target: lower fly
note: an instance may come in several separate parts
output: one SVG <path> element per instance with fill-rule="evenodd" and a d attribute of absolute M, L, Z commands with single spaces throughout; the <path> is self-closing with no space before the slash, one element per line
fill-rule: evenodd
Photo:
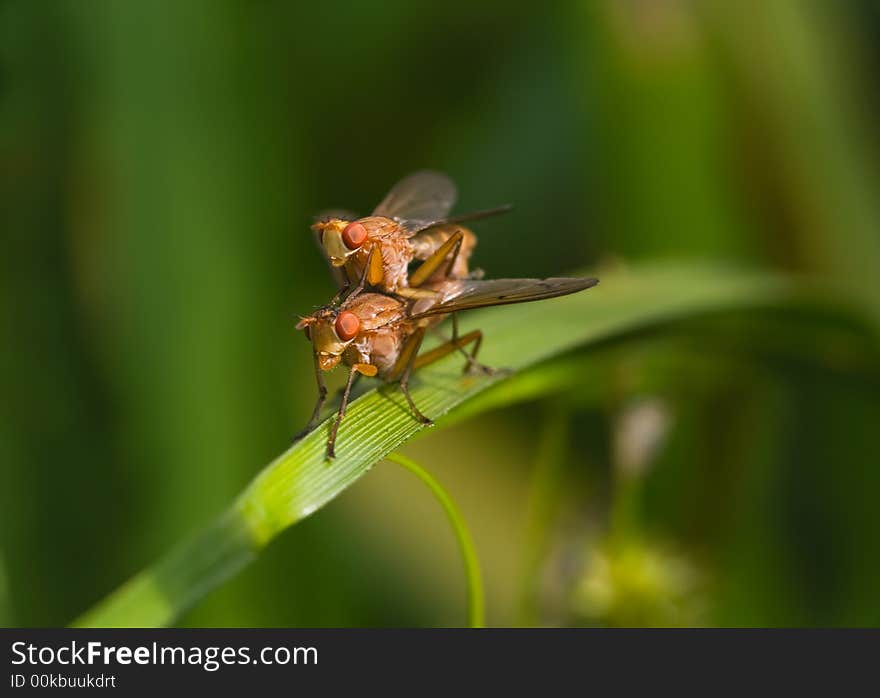
<path fill-rule="evenodd" d="M 334 459 L 336 437 L 345 413 L 354 383 L 362 375 L 398 384 L 415 418 L 426 425 L 432 421 L 418 409 L 409 391 L 409 381 L 414 371 L 435 362 L 456 351 L 463 353 L 466 358 L 465 371 L 493 372 L 476 361 L 483 334 L 478 329 L 459 337 L 456 313 L 481 307 L 528 302 L 572 294 L 596 285 L 599 280 L 592 278 L 551 278 L 547 279 L 447 279 L 426 284 L 432 294 L 428 297 L 409 301 L 378 293 L 361 293 L 344 301 L 340 306 L 328 306 L 301 320 L 296 327 L 305 331 L 312 344 L 318 399 L 309 422 L 297 438 L 309 433 L 317 424 L 327 396 L 323 374 L 342 363 L 349 367 L 349 374 L 342 394 L 341 403 L 328 438 L 326 456 Z M 424 353 L 420 351 L 426 332 L 448 316 L 452 314 L 453 338 Z"/>

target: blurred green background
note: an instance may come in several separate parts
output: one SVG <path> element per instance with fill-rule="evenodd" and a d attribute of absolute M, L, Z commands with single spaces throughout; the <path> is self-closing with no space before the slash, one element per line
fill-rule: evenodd
<path fill-rule="evenodd" d="M 880 322 L 880 180 L 878 176 L 880 13 L 875 2 L 639 0 L 573 3 L 445 2 L 0 2 L 0 144 L 3 222 L 0 261 L 0 527 L 0 624 L 63 625 L 186 535 L 211 521 L 306 420 L 315 397 L 308 344 L 293 329 L 296 316 L 329 299 L 333 287 L 307 230 L 313 213 L 335 205 L 367 213 L 401 175 L 425 167 L 447 171 L 461 187 L 459 211 L 513 202 L 514 213 L 475 225 L 481 240 L 474 261 L 492 276 L 555 275 L 587 266 L 664 258 L 709 260 L 825 276 L 846 285 L 865 312 Z M 446 484 L 472 528 L 486 580 L 488 622 L 497 625 L 875 625 L 880 623 L 880 470 L 876 440 L 880 414 L 877 364 L 852 366 L 823 350 L 808 320 L 743 316 L 680 324 L 589 353 L 606 377 L 593 395 L 568 394 L 496 412 L 423 437 L 403 449 Z M 185 625 L 299 626 L 456 625 L 464 623 L 464 580 L 454 540 L 437 504 L 409 473 L 382 463 L 341 497 L 276 540 L 254 564 L 187 613 Z"/>

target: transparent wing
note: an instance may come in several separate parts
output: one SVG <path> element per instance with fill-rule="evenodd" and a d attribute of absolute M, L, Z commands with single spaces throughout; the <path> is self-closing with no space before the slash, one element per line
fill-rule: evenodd
<path fill-rule="evenodd" d="M 494 208 L 468 212 L 454 216 L 448 217 L 431 225 L 463 223 L 486 218 L 506 213 L 512 210 L 512 205 L 506 204 Z"/>
<path fill-rule="evenodd" d="M 324 222 L 335 219 L 350 221 L 356 220 L 360 217 L 356 213 L 343 209 L 328 209 L 321 212 L 314 217 L 314 222 Z"/>
<path fill-rule="evenodd" d="M 403 226 L 412 237 L 425 233 L 429 233 L 439 226 L 462 223 L 468 222 L 506 213 L 512 209 L 512 205 L 503 205 L 494 208 L 469 212 L 434 221 L 404 221 Z"/>
<path fill-rule="evenodd" d="M 396 220 L 410 230 L 419 230 L 447 217 L 457 197 L 457 191 L 455 185 L 449 177 L 439 172 L 425 170 L 416 172 L 406 177 L 394 185 L 386 197 L 376 208 L 372 215 L 382 216 Z"/>
<path fill-rule="evenodd" d="M 483 307 L 527 302 L 551 298 L 571 294 L 595 286 L 599 280 L 594 278 L 564 278 L 530 279 L 465 280 L 449 280 L 427 287 L 438 293 L 438 299 L 423 299 L 416 302 L 412 308 L 411 320 L 436 315 Z"/>

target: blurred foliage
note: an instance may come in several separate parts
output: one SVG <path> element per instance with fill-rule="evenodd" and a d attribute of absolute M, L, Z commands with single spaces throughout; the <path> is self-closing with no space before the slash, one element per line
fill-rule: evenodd
<path fill-rule="evenodd" d="M 460 210 L 513 202 L 513 214 L 481 223 L 475 261 L 491 276 L 552 275 L 604 260 L 698 258 L 824 276 L 844 286 L 880 322 L 880 216 L 876 82 L 880 16 L 873 2 L 639 0 L 548 3 L 284 3 L 275 1 L 95 2 L 8 0 L 0 5 L 0 150 L 4 223 L 0 259 L 0 553 L 5 571 L 2 622 L 25 625 L 63 625 L 179 539 L 218 514 L 305 421 L 314 398 L 308 345 L 292 331 L 295 315 L 329 299 L 332 285 L 307 232 L 311 214 L 334 205 L 367 212 L 399 176 L 423 166 L 449 171 L 461 188 Z M 839 333 L 790 312 L 760 317 L 737 315 L 644 334 L 547 366 L 562 396 L 485 415 L 414 442 L 405 450 L 444 481 L 471 527 L 484 570 L 489 624 L 598 624 L 873 625 L 880 623 L 880 514 L 875 429 L 880 420 L 877 359 L 842 324 Z M 195 608 L 183 621 L 192 625 L 440 625 L 461 623 L 461 567 L 442 515 L 408 474 L 380 466 L 328 507 L 279 538 L 254 565 Z M 630 406 L 648 401 L 669 415 L 664 434 L 634 475 L 620 463 L 620 422 Z"/>

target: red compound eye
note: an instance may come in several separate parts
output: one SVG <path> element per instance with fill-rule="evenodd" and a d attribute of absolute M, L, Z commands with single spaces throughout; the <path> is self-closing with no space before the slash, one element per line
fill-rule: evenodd
<path fill-rule="evenodd" d="M 348 311 L 343 311 L 338 316 L 335 322 L 335 327 L 336 333 L 341 340 L 346 342 L 352 340 L 358 334 L 360 327 L 360 320 L 358 316 L 352 312 Z"/>
<path fill-rule="evenodd" d="M 345 246 L 350 250 L 355 250 L 361 247 L 367 238 L 367 231 L 363 224 L 357 222 L 353 222 L 346 225 L 342 232 L 342 240 Z"/>

